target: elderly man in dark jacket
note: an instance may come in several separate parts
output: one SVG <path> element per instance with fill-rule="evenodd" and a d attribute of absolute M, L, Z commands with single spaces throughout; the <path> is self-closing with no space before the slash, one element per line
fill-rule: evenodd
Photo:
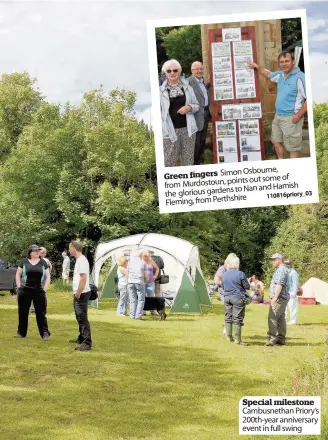
<path fill-rule="evenodd" d="M 195 115 L 196 122 L 198 131 L 196 132 L 195 151 L 195 163 L 196 165 L 204 163 L 204 152 L 208 126 L 211 116 L 209 108 L 210 101 L 209 96 L 209 84 L 205 84 L 203 74 L 203 66 L 201 62 L 197 61 L 192 64 L 191 68 L 192 76 L 187 79 L 190 85 L 193 89 L 200 107 L 198 112 Z"/>

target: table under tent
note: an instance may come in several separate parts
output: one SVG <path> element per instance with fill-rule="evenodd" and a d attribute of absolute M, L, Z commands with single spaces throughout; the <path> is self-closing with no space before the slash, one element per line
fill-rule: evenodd
<path fill-rule="evenodd" d="M 117 262 L 120 257 L 124 255 L 128 257 L 132 251 L 139 250 L 144 250 L 153 251 L 155 256 L 160 256 L 164 262 L 164 270 L 165 274 L 169 275 L 169 284 L 161 284 L 161 295 L 165 298 L 170 298 L 171 304 L 171 313 L 202 313 L 201 305 L 212 306 L 209 294 L 209 289 L 204 279 L 200 264 L 198 247 L 187 241 L 173 236 L 161 234 L 147 233 L 129 236 L 98 245 L 96 250 L 92 275 L 94 282 L 97 286 L 100 284 L 100 272 L 102 279 L 101 281 L 102 287 L 99 294 L 99 300 L 107 298 L 116 298 L 115 278 L 117 274 Z M 109 261 L 109 271 L 104 275 L 104 270 L 101 270 L 104 264 Z"/>

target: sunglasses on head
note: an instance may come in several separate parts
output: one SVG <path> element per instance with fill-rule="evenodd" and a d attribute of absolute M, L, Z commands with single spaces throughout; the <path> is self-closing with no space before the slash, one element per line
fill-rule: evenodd
<path fill-rule="evenodd" d="M 178 71 L 178 69 L 171 69 L 173 70 L 169 69 L 165 71 L 167 72 L 165 73 L 172 73 L 170 72 L 177 73 Z"/>

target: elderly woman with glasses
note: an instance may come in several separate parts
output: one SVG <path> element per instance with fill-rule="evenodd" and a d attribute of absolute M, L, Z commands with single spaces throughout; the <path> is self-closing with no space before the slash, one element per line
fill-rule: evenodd
<path fill-rule="evenodd" d="M 166 167 L 170 167 L 177 166 L 179 157 L 181 156 L 181 165 L 186 166 L 194 165 L 194 155 L 197 127 L 194 115 L 199 109 L 199 104 L 192 88 L 185 80 L 181 78 L 181 64 L 176 60 L 172 59 L 167 61 L 163 64 L 162 71 L 166 76 L 166 79 L 160 87 L 160 92 L 161 112 L 163 136 L 164 159 Z"/>

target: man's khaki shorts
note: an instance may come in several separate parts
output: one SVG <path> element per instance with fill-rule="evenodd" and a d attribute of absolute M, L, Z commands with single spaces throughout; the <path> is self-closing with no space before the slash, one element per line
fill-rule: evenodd
<path fill-rule="evenodd" d="M 276 142 L 283 143 L 285 148 L 289 152 L 294 152 L 301 151 L 302 147 L 302 129 L 304 120 L 303 116 L 296 124 L 292 122 L 292 116 L 279 116 L 276 114 L 272 123 L 272 128 L 271 141 Z"/>

